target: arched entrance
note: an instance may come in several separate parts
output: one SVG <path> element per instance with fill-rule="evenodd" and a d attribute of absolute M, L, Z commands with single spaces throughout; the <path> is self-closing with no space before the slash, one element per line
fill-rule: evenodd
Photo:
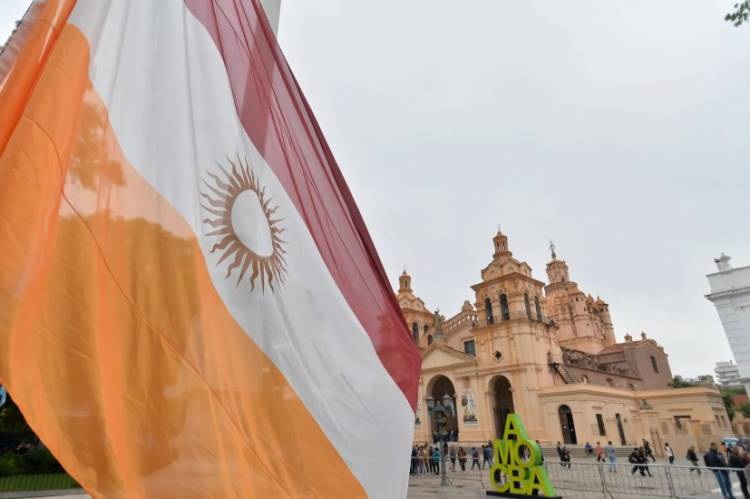
<path fill-rule="evenodd" d="M 498 438 L 502 438 L 504 432 L 507 415 L 514 412 L 514 408 L 513 397 L 510 382 L 505 376 L 496 376 L 490 382 L 490 392 L 492 395 L 492 410 L 495 427 L 495 431 Z"/>
<path fill-rule="evenodd" d="M 566 405 L 561 405 L 558 410 L 562 433 L 565 444 L 570 444 L 574 445 L 577 444 L 577 440 L 573 417 L 571 409 Z"/>
<path fill-rule="evenodd" d="M 433 442 L 448 440 L 449 441 L 458 441 L 458 431 L 456 397 L 454 386 L 450 380 L 445 376 L 439 375 L 430 382 L 430 386 L 427 391 L 429 395 L 426 400 L 430 421 Z"/>

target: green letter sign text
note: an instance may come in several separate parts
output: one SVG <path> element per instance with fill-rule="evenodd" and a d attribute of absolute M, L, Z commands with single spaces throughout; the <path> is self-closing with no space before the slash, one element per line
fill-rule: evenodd
<path fill-rule="evenodd" d="M 524 426 L 517 414 L 511 413 L 506 418 L 503 438 L 494 441 L 494 463 L 490 470 L 490 480 L 493 490 L 486 493 L 490 495 L 510 497 L 532 496 L 557 497 L 555 490 L 550 482 L 546 469 L 542 465 L 542 458 L 540 446 L 528 437 Z"/>

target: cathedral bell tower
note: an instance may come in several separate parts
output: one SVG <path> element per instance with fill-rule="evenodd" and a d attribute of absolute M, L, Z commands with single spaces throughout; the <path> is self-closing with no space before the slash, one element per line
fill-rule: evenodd
<path fill-rule="evenodd" d="M 412 292 L 411 285 L 411 276 L 407 273 L 405 268 L 399 279 L 399 293 L 406 292 Z"/>
<path fill-rule="evenodd" d="M 551 257 L 552 257 L 551 261 L 547 263 L 546 270 L 550 284 L 569 282 L 569 271 L 567 263 L 563 260 L 558 260 L 556 255 L 554 242 L 550 242 Z"/>
<path fill-rule="evenodd" d="M 499 227 L 497 233 L 493 238 L 494 248 L 494 252 L 493 257 L 496 259 L 503 256 L 512 256 L 512 252 L 509 251 L 508 246 L 508 239 L 506 235 L 502 234 Z"/>
<path fill-rule="evenodd" d="M 561 346 L 579 350 L 592 354 L 596 354 L 604 348 L 615 343 L 614 331 L 607 303 L 599 298 L 595 300 L 578 288 L 577 283 L 571 281 L 569 277 L 569 269 L 566 262 L 557 258 L 554 244 L 550 242 L 551 258 L 546 267 L 549 283 L 545 288 L 547 308 L 547 316 L 555 322 L 558 328 L 558 336 Z"/>

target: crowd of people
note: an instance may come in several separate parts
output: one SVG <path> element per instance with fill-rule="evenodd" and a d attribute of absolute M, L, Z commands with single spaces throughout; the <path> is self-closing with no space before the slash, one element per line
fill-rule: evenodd
<path fill-rule="evenodd" d="M 446 450 L 447 458 L 447 463 L 449 467 L 446 471 L 454 472 L 458 469 L 462 471 L 478 469 L 481 470 L 491 467 L 493 462 L 493 449 L 490 441 L 486 445 L 482 445 L 481 448 L 473 447 L 469 450 L 461 446 L 451 446 Z M 438 445 L 431 446 L 425 445 L 418 446 L 414 445 L 411 451 L 411 459 L 410 474 L 415 475 L 429 473 L 440 474 L 441 458 L 441 451 Z"/>
<path fill-rule="evenodd" d="M 750 451 L 741 442 L 729 447 L 711 442 L 709 450 L 703 455 L 703 464 L 714 474 L 724 499 L 734 499 L 730 477 L 730 473 L 736 473 L 744 499 L 750 499 L 746 474 L 750 469 Z M 493 464 L 493 451 L 492 442 L 480 447 L 466 447 L 445 444 L 447 471 L 451 472 L 490 468 Z M 431 473 L 440 474 L 442 461 L 440 446 L 414 445 L 411 451 L 411 461 L 410 474 L 414 475 Z M 642 445 L 634 448 L 628 456 L 628 461 L 632 466 L 629 474 L 653 477 L 648 464 L 657 461 L 649 441 L 644 439 Z M 597 463 L 607 464 L 609 472 L 617 473 L 617 454 L 613 443 L 609 440 L 604 448 L 599 441 L 593 446 L 587 442 L 584 448 L 587 455 L 596 457 Z M 690 473 L 702 474 L 696 447 L 690 446 L 686 454 Z M 557 450 L 561 467 L 571 468 L 571 454 L 567 447 L 557 442 Z M 668 442 L 664 444 L 664 454 L 669 464 L 674 464 L 676 454 Z"/>
<path fill-rule="evenodd" d="M 703 458 L 705 466 L 710 468 L 716 479 L 724 499 L 734 499 L 730 476 L 731 471 L 735 472 L 738 478 L 743 497 L 747 499 L 750 498 L 747 481 L 746 473 L 746 469 L 750 468 L 750 450 L 741 444 L 727 447 L 722 443 L 721 448 L 715 443 L 711 443 L 708 452 L 704 454 Z M 697 459 L 693 447 L 693 457 Z"/>
<path fill-rule="evenodd" d="M 722 443 L 720 447 L 717 443 L 711 443 L 709 449 L 703 456 L 703 463 L 715 476 L 724 499 L 734 499 L 730 476 L 731 471 L 736 473 L 744 499 L 750 499 L 748 488 L 746 472 L 750 472 L 750 449 L 746 449 L 742 443 L 728 447 Z M 630 475 L 653 476 L 648 463 L 656 461 L 653 450 L 649 442 L 644 439 L 642 445 L 633 449 L 628 456 L 628 462 L 633 465 L 630 471 Z M 617 472 L 617 461 L 616 450 L 610 441 L 604 449 L 598 441 L 595 448 L 588 441 L 584 447 L 587 456 L 595 456 L 598 463 L 608 463 L 609 472 Z M 689 446 L 685 458 L 690 463 L 688 472 L 702 474 L 698 455 L 694 446 Z M 570 468 L 571 464 L 570 452 L 558 442 L 557 449 L 560 460 L 560 465 L 564 468 Z M 664 446 L 664 455 L 671 466 L 675 461 L 675 452 L 667 441 Z"/>

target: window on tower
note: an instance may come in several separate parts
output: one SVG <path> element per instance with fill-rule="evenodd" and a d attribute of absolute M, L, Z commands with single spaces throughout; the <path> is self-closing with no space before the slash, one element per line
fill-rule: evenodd
<path fill-rule="evenodd" d="M 524 295 L 525 307 L 527 318 L 531 320 L 532 319 L 531 312 L 530 302 L 528 293 L 525 293 Z"/>
<path fill-rule="evenodd" d="M 413 337 L 415 342 L 418 342 L 419 336 L 419 328 L 417 322 L 413 322 L 412 327 L 412 331 Z"/>
<path fill-rule="evenodd" d="M 542 321 L 543 321 L 543 318 L 540 303 L 539 298 L 538 296 L 534 298 L 535 304 L 536 314 L 537 320 Z"/>
<path fill-rule="evenodd" d="M 492 304 L 490 298 L 486 298 L 484 304 L 485 302 L 485 308 L 487 320 L 487 324 L 489 325 L 494 323 L 494 320 L 492 308 Z"/>
<path fill-rule="evenodd" d="M 652 355 L 650 356 L 652 367 L 654 372 L 657 373 L 659 372 L 656 357 Z"/>
<path fill-rule="evenodd" d="M 500 297 L 500 303 L 502 318 L 502 320 L 510 320 L 510 316 L 508 302 L 507 297 L 505 294 L 501 294 Z"/>

